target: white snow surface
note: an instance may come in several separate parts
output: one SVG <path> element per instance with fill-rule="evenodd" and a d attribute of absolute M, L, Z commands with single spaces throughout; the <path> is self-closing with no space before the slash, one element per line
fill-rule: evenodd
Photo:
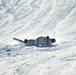
<path fill-rule="evenodd" d="M 76 0 L 0 0 L 0 75 L 76 75 Z M 50 47 L 42 47 L 30 46 L 26 46 L 25 44 L 17 42 L 11 38 L 16 37 L 23 40 L 26 38 L 29 39 L 35 39 L 40 36 L 46 36 L 48 35 L 52 38 L 56 38 L 56 43 L 54 44 Z"/>

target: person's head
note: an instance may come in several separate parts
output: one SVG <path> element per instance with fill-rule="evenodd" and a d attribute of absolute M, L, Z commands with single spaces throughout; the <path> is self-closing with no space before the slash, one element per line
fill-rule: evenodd
<path fill-rule="evenodd" d="M 52 43 L 55 43 L 56 41 L 55 37 L 54 39 L 53 37 L 51 40 Z"/>

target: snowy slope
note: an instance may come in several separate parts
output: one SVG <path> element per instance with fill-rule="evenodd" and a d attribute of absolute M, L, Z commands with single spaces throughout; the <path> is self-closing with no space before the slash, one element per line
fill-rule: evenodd
<path fill-rule="evenodd" d="M 0 0 L 0 75 L 76 75 L 76 0 Z M 34 39 L 38 37 L 39 36 L 47 36 L 48 34 L 51 38 L 52 37 L 56 38 L 57 41 L 56 42 L 53 46 L 49 47 L 44 47 L 26 46 L 24 44 L 17 42 L 16 42 L 11 38 L 16 37 L 17 37 L 23 40 L 23 39 L 27 38 L 30 39 Z"/>

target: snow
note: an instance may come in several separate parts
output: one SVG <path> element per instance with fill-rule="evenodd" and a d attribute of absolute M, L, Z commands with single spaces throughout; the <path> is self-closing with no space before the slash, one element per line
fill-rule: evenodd
<path fill-rule="evenodd" d="M 0 0 L 0 75 L 76 75 L 76 0 Z M 56 43 L 54 44 L 50 47 L 42 47 L 30 46 L 26 46 L 25 44 L 14 41 L 13 38 L 14 37 L 24 40 L 26 38 L 31 39 L 35 39 L 40 36 L 46 36 L 48 35 L 52 38 L 56 38 Z"/>

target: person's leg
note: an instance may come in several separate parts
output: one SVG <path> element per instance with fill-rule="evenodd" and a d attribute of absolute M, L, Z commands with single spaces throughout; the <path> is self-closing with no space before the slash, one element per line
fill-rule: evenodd
<path fill-rule="evenodd" d="M 24 43 L 27 43 L 28 40 L 26 39 L 25 38 Z"/>
<path fill-rule="evenodd" d="M 39 39 L 38 37 L 35 41 L 35 45 L 38 46 L 39 46 Z"/>

